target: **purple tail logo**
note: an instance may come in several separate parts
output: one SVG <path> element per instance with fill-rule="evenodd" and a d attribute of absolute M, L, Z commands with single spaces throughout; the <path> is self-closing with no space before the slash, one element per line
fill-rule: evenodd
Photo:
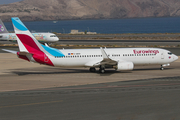
<path fill-rule="evenodd" d="M 5 30 L 3 26 L 0 24 L 0 32 L 3 32 Z"/>

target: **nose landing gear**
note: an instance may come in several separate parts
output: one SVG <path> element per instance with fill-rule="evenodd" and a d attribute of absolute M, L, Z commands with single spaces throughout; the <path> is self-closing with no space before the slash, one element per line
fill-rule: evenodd
<path fill-rule="evenodd" d="M 164 68 L 162 64 L 160 70 L 164 70 Z"/>
<path fill-rule="evenodd" d="M 161 65 L 161 66 L 160 70 L 164 70 L 164 67 L 170 66 L 169 62 L 168 64 Z"/>

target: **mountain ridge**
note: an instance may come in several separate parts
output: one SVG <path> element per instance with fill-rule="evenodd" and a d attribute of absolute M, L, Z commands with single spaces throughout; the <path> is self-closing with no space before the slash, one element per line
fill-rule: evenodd
<path fill-rule="evenodd" d="M 50 20 L 81 19 L 100 19 L 133 18 L 155 17 L 171 17 L 180 16 L 180 0 L 29 0 L 24 0 L 22 1 L 5 5 L 0 5 L 0 18 L 4 21 L 10 21 L 11 16 L 12 17 L 20 17 L 23 21 Z"/>

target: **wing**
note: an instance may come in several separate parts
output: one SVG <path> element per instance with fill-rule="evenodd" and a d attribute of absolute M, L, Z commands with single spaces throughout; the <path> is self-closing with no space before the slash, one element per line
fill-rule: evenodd
<path fill-rule="evenodd" d="M 100 67 L 98 66 L 105 65 L 103 66 L 108 65 L 117 65 L 118 61 L 117 61 L 110 59 L 106 53 L 103 48 L 99 48 L 101 49 L 101 53 L 102 53 L 103 60 L 96 60 L 88 62 L 86 65 L 87 66 Z"/>

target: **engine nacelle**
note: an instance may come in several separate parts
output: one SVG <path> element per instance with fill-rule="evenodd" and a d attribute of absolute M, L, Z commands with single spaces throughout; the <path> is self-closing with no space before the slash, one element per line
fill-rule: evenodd
<path fill-rule="evenodd" d="M 133 70 L 134 66 L 135 65 L 131 62 L 119 62 L 117 66 L 117 70 L 120 71 L 122 71 Z"/>

